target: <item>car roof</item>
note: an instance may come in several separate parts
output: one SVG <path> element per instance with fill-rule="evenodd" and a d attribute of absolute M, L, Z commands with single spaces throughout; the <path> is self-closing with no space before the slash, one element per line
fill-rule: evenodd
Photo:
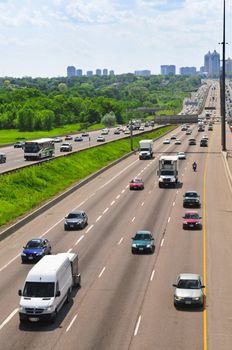
<path fill-rule="evenodd" d="M 69 212 L 69 214 L 81 214 L 86 213 L 82 210 L 77 210 Z"/>
<path fill-rule="evenodd" d="M 183 279 L 190 280 L 197 279 L 195 280 L 201 279 L 201 276 L 198 274 L 186 273 L 182 273 L 178 275 L 177 279 Z"/>
<path fill-rule="evenodd" d="M 186 211 L 185 214 L 199 214 L 199 212 L 197 211 Z"/>
<path fill-rule="evenodd" d="M 186 191 L 185 194 L 188 193 L 196 193 L 197 195 L 197 192 L 196 191 L 188 190 L 190 191 Z"/>
<path fill-rule="evenodd" d="M 140 230 L 135 233 L 137 234 L 151 234 L 151 232 L 147 230 Z"/>
<path fill-rule="evenodd" d="M 29 239 L 28 243 L 31 242 L 42 242 L 46 239 L 40 238 L 35 238 L 30 240 Z"/>
<path fill-rule="evenodd" d="M 137 177 L 134 177 L 132 180 L 142 181 L 142 179 Z"/>

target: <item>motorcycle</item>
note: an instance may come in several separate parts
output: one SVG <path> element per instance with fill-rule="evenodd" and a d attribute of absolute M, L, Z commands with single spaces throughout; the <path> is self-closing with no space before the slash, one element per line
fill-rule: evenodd
<path fill-rule="evenodd" d="M 197 168 L 197 164 L 195 163 L 194 162 L 192 166 L 193 168 L 194 173 L 195 172 Z"/>

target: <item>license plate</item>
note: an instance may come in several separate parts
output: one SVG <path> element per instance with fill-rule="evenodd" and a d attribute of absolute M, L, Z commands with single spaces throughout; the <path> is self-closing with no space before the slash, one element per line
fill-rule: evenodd
<path fill-rule="evenodd" d="M 33 260 L 33 257 L 31 256 L 28 257 L 29 260 Z"/>
<path fill-rule="evenodd" d="M 139 250 L 143 250 L 143 248 L 139 248 Z"/>
<path fill-rule="evenodd" d="M 185 301 L 185 304 L 191 304 L 191 301 Z"/>
<path fill-rule="evenodd" d="M 72 228 L 75 226 L 72 224 L 69 226 Z"/>
<path fill-rule="evenodd" d="M 35 322 L 39 321 L 39 318 L 37 317 L 30 317 L 29 320 L 33 322 Z"/>
<path fill-rule="evenodd" d="M 192 224 L 189 225 L 190 227 L 194 227 L 194 225 Z"/>

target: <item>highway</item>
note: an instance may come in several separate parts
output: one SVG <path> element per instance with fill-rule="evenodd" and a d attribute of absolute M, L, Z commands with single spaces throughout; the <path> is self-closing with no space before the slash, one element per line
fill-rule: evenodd
<path fill-rule="evenodd" d="M 230 274 L 232 264 L 231 253 L 232 241 L 230 223 L 232 204 L 231 192 L 221 154 L 220 124 L 215 122 L 213 131 L 207 132 L 209 139 L 209 147 L 199 147 L 202 134 L 197 131 L 197 125 L 191 125 L 192 135 L 188 136 L 179 128 L 172 133 L 182 140 L 182 145 L 163 145 L 162 139 L 154 143 L 155 159 L 140 161 L 136 153 L 105 172 L 1 242 L 0 269 L 0 339 L 1 349 L 39 349 L 122 350 L 126 349 L 193 350 L 230 350 L 232 345 L 230 292 L 232 285 Z M 73 292 L 72 303 L 64 306 L 54 325 L 35 323 L 20 325 L 18 315 L 19 298 L 17 292 L 22 286 L 31 265 L 21 264 L 20 255 L 22 248 L 29 239 L 42 236 L 50 240 L 53 253 L 70 251 L 78 253 L 82 278 L 82 288 Z M 188 309 L 176 310 L 173 304 L 173 284 L 178 274 L 185 272 L 198 273 L 202 275 L 206 286 L 205 310 Z M 187 159 L 179 162 L 180 187 L 173 189 L 159 189 L 157 171 L 159 154 L 175 154 L 180 151 L 186 151 Z M 202 230 L 195 231 L 182 230 L 183 194 L 188 190 L 196 190 L 201 197 Z M 131 238 L 138 229 L 148 229 L 154 234 L 156 247 L 153 255 L 131 255 Z M 85 210 L 89 217 L 89 224 L 83 231 L 63 231 L 63 217 L 76 207 Z M 144 191 L 129 191 L 128 184 L 133 176 L 141 176 L 145 184 Z M 210 90 L 208 104 L 211 94 L 216 94 L 215 102 L 218 114 L 219 92 Z M 189 137 L 196 137 L 197 146 L 188 146 Z M 199 166 L 196 173 L 191 170 L 194 159 Z"/>

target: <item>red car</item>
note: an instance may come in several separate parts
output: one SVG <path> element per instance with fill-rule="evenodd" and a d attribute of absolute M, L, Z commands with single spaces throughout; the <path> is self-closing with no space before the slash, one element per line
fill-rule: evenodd
<path fill-rule="evenodd" d="M 189 211 L 188 213 L 187 211 L 183 217 L 183 229 L 201 229 L 202 227 L 201 221 L 201 217 L 197 211 Z"/>
<path fill-rule="evenodd" d="M 144 183 L 142 179 L 140 178 L 135 178 L 133 179 L 132 179 L 129 185 L 130 190 L 143 190 L 144 188 Z"/>
<path fill-rule="evenodd" d="M 65 138 L 65 140 L 72 140 L 74 138 L 72 136 L 68 135 L 66 135 Z"/>

